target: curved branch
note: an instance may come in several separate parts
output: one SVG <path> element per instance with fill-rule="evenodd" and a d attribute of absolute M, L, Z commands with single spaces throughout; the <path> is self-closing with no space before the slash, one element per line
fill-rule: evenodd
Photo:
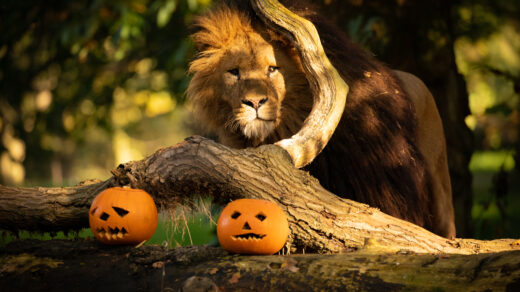
<path fill-rule="evenodd" d="M 287 33 L 293 41 L 295 46 L 299 51 L 303 66 L 314 96 L 314 105 L 301 130 L 290 138 L 279 141 L 275 144 L 286 150 L 291 157 L 295 167 L 300 168 L 310 163 L 323 149 L 329 141 L 341 118 L 344 108 L 349 88 L 327 57 L 321 43 L 317 30 L 311 22 L 293 13 L 282 5 L 276 0 L 251 0 L 253 7 L 261 18 L 267 23 L 273 25 Z"/>

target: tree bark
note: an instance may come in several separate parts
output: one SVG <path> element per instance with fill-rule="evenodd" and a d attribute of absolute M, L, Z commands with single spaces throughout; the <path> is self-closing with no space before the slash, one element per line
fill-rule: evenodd
<path fill-rule="evenodd" d="M 313 93 L 314 103 L 312 110 L 298 133 L 287 139 L 274 143 L 287 151 L 291 157 L 295 167 L 300 168 L 309 164 L 325 147 L 332 136 L 338 124 L 342 117 L 349 88 L 328 58 L 321 43 L 318 32 L 311 22 L 293 13 L 282 5 L 276 0 L 251 0 L 252 6 L 265 23 L 288 35 L 298 49 L 306 75 Z"/>
<path fill-rule="evenodd" d="M 40 231 L 59 231 L 76 230 L 85 226 L 88 221 L 88 210 L 93 199 L 99 192 L 111 185 L 112 179 L 105 182 L 94 181 L 86 182 L 75 187 L 63 188 L 48 188 L 42 187 L 26 188 L 8 187 L 0 185 L 0 229 L 3 229 L 15 232 L 19 230 Z"/>
<path fill-rule="evenodd" d="M 235 150 L 201 137 L 192 137 L 184 142 L 158 151 L 146 159 L 123 164 L 113 171 L 114 177 L 107 182 L 64 189 L 52 189 L 52 194 L 45 188 L 31 189 L 32 196 L 26 195 L 16 200 L 9 196 L 5 196 L 5 187 L 0 187 L 0 223 L 2 227 L 14 216 L 23 217 L 26 205 L 33 205 L 34 213 L 48 214 L 45 220 L 37 223 L 19 219 L 15 221 L 18 229 L 28 229 L 36 225 L 40 231 L 55 230 L 55 225 L 66 226 L 71 229 L 86 227 L 88 223 L 88 203 L 94 196 L 93 190 L 97 191 L 110 185 L 128 185 L 148 191 L 160 206 L 171 207 L 181 203 L 187 203 L 200 196 L 209 196 L 219 203 L 225 203 L 238 197 L 261 198 L 276 202 L 287 214 L 291 231 L 287 247 L 290 252 L 308 252 L 333 253 L 351 251 L 370 246 L 386 252 L 400 252 L 464 254 L 505 251 L 519 248 L 512 239 L 485 241 L 466 239 L 447 240 L 408 222 L 392 217 L 366 205 L 338 197 L 324 189 L 317 180 L 304 171 L 295 168 L 286 152 L 278 146 L 270 145 L 247 149 Z M 71 211 L 68 206 L 82 206 Z M 26 194 L 31 193 L 24 189 L 20 189 Z M 39 204 L 32 204 L 37 198 Z M 13 188 L 7 188 L 11 193 Z M 73 216 L 72 220 L 65 219 Z"/>
<path fill-rule="evenodd" d="M 137 248 L 121 246 L 117 247 L 105 246 L 93 240 L 81 241 L 25 241 L 12 243 L 0 252 L 0 285 L 3 291 L 194 291 L 412 291 L 517 291 L 520 286 L 520 250 L 494 254 L 462 255 L 397 254 L 384 254 L 368 249 L 363 249 L 352 253 L 331 255 L 247 256 L 231 255 L 219 248 L 206 246 L 171 249 L 157 246 L 144 246 Z"/>

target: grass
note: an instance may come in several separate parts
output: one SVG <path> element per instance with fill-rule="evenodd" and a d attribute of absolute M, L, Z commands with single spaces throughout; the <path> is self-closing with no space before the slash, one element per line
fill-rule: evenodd
<path fill-rule="evenodd" d="M 473 198 L 472 215 L 475 237 L 481 239 L 508 238 L 520 238 L 520 195 L 520 174 L 514 168 L 513 152 L 509 151 L 480 151 L 474 153 L 470 165 L 470 169 L 473 174 Z M 501 194 L 497 194 L 494 185 L 499 185 L 504 190 Z M 499 183 L 494 183 L 499 176 L 502 167 L 503 170 L 502 175 L 503 180 Z"/>
<path fill-rule="evenodd" d="M 170 247 L 194 245 L 200 245 L 217 242 L 215 227 L 210 221 L 205 214 L 195 214 L 185 222 L 182 220 L 178 220 L 174 222 L 165 217 L 162 218 L 159 223 L 156 231 L 152 238 L 146 244 L 163 244 L 167 243 Z"/>
<path fill-rule="evenodd" d="M 211 223 L 207 216 L 203 214 L 195 214 L 189 217 L 186 221 L 182 220 L 176 220 L 174 222 L 164 215 L 161 215 L 156 231 L 152 237 L 146 244 L 154 244 L 167 245 L 171 247 L 194 245 L 200 245 L 217 242 L 215 230 L 215 225 Z M 43 233 L 20 231 L 18 234 L 18 239 L 36 239 L 40 240 L 63 239 L 88 238 L 95 238 L 89 228 L 84 228 L 78 232 L 65 234 L 64 232 L 59 232 L 52 234 L 47 232 Z M 0 237 L 0 247 L 4 246 L 15 239 L 11 234 L 7 233 Z"/>

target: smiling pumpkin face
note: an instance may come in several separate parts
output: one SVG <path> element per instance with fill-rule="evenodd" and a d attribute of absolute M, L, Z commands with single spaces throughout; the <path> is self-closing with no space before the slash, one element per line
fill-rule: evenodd
<path fill-rule="evenodd" d="M 158 213 L 154 202 L 151 196 L 143 190 L 115 187 L 117 188 L 110 188 L 102 192 L 93 200 L 89 214 L 89 223 L 92 231 L 97 239 L 103 243 L 108 244 L 137 244 L 143 241 L 151 238 L 155 231 L 158 221 Z"/>
<path fill-rule="evenodd" d="M 217 234 L 219 241 L 223 248 L 231 252 L 243 254 L 273 254 L 279 251 L 284 245 L 287 239 L 289 233 L 288 222 L 286 217 L 282 210 L 274 203 L 265 200 L 251 199 L 240 199 L 230 203 L 225 207 L 220 216 L 217 225 Z"/>

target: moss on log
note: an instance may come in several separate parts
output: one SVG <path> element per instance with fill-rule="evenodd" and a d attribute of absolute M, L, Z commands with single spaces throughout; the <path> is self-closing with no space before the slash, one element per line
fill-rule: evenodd
<path fill-rule="evenodd" d="M 368 248 L 344 254 L 324 255 L 294 255 L 252 256 L 232 255 L 217 247 L 188 247 L 169 249 L 158 246 L 142 246 L 138 248 L 121 246 L 105 246 L 93 240 L 81 241 L 26 241 L 12 243 L 0 252 L 0 286 L 3 291 L 206 291 L 421 291 L 517 291 L 520 287 L 520 250 L 491 254 L 461 255 L 438 255 L 405 253 L 391 254 Z"/>

